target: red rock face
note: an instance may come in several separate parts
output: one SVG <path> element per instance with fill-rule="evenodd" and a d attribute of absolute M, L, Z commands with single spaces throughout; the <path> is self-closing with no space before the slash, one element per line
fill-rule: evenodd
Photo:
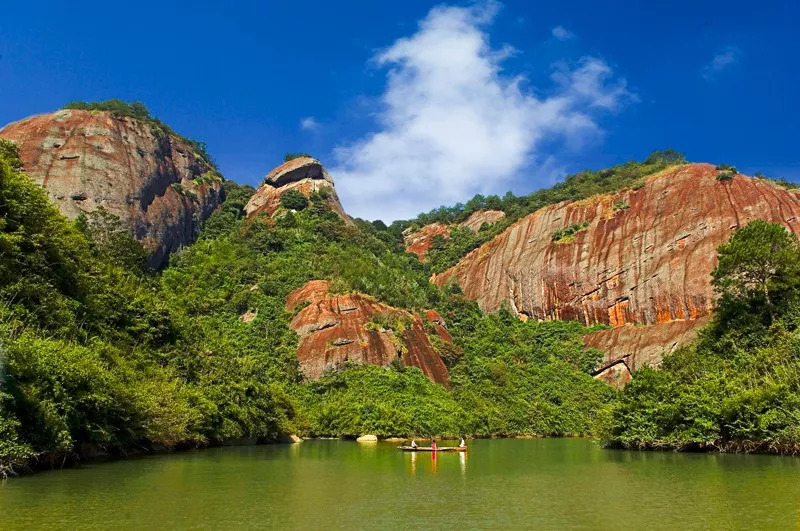
<path fill-rule="evenodd" d="M 419 230 L 410 234 L 405 237 L 406 252 L 417 254 L 420 260 L 424 260 L 425 256 L 432 246 L 434 236 L 440 235 L 449 240 L 450 229 L 447 225 L 440 223 L 432 223 L 424 226 Z"/>
<path fill-rule="evenodd" d="M 707 164 L 691 164 L 672 168 L 651 177 L 641 189 L 545 207 L 520 220 L 494 239 L 469 254 L 451 269 L 431 279 L 441 286 L 452 280 L 461 286 L 466 296 L 476 300 L 484 311 L 495 312 L 505 303 L 515 313 L 528 318 L 578 320 L 587 324 L 606 323 L 616 327 L 629 323 L 651 325 L 678 320 L 692 321 L 711 313 L 714 297 L 709 275 L 716 263 L 716 248 L 730 238 L 732 231 L 756 218 L 781 223 L 795 233 L 799 233 L 800 197 L 797 192 L 780 188 L 767 181 L 739 176 L 730 181 L 717 181 L 715 167 Z M 588 223 L 588 227 L 560 243 L 551 241 L 553 233 L 570 225 Z M 629 207 L 615 210 L 614 205 L 624 201 Z"/>
<path fill-rule="evenodd" d="M 404 239 L 407 252 L 417 254 L 420 260 L 424 260 L 425 256 L 431 247 L 435 236 L 440 235 L 446 239 L 450 239 L 450 228 L 454 225 L 446 225 L 438 222 L 426 225 L 417 231 L 407 234 Z M 467 220 L 457 225 L 471 229 L 473 232 L 477 232 L 484 223 L 491 225 L 505 217 L 505 213 L 501 211 L 491 210 L 482 210 L 475 212 L 469 216 Z"/>
<path fill-rule="evenodd" d="M 404 365 L 418 367 L 434 382 L 446 385 L 449 379 L 447 368 L 431 344 L 425 330 L 425 325 L 419 315 L 394 308 L 361 294 L 328 295 L 328 281 L 311 281 L 287 296 L 287 311 L 293 311 L 302 303 L 310 303 L 296 314 L 289 326 L 301 336 L 297 353 L 302 372 L 307 379 L 318 379 L 327 370 L 344 368 L 346 363 L 386 365 L 399 358 Z M 410 325 L 401 333 L 378 326 L 371 322 L 373 317 L 381 315 L 404 321 Z M 444 327 L 442 322 L 433 325 Z"/>
<path fill-rule="evenodd" d="M 343 208 L 336 193 L 333 181 L 327 172 L 318 160 L 308 157 L 300 157 L 286 162 L 272 170 L 245 207 L 245 211 L 248 217 L 264 214 L 271 216 L 277 213 L 281 206 L 280 199 L 283 194 L 293 189 L 297 190 L 308 198 L 316 192 L 328 195 L 326 201 L 333 211 L 348 222 L 350 221 Z"/>
<path fill-rule="evenodd" d="M 0 137 L 17 143 L 26 174 L 46 189 L 51 199 L 66 217 L 75 218 L 82 212 L 103 207 L 120 218 L 151 253 L 150 265 L 159 266 L 166 262 L 168 254 L 195 240 L 198 235 L 201 221 L 208 217 L 222 199 L 221 180 L 208 177 L 212 168 L 184 142 L 175 136 L 154 133 L 149 124 L 130 118 L 114 118 L 109 113 L 74 110 L 61 110 L 54 113 L 35 116 L 8 125 L 0 130 Z"/>
<path fill-rule="evenodd" d="M 623 387 L 631 378 L 633 372 L 646 365 L 658 366 L 665 355 L 689 343 L 695 338 L 698 329 L 708 323 L 710 317 L 706 316 L 695 320 L 672 321 L 648 326 L 636 326 L 629 324 L 608 330 L 601 331 L 586 335 L 583 339 L 585 345 L 596 348 L 604 352 L 604 359 L 595 372 L 595 377 L 618 388 Z"/>

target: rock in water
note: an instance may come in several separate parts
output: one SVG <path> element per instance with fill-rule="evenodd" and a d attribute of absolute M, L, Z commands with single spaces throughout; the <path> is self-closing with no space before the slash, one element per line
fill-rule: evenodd
<path fill-rule="evenodd" d="M 307 379 L 319 379 L 327 369 L 343 369 L 347 362 L 362 364 L 366 363 L 386 366 L 396 360 L 407 366 L 419 367 L 427 377 L 440 384 L 448 384 L 449 372 L 428 338 L 422 318 L 417 314 L 395 308 L 358 293 L 339 295 L 328 295 L 328 281 L 314 280 L 288 295 L 286 309 L 293 312 L 301 303 L 310 302 L 308 306 L 303 307 L 291 321 L 290 327 L 301 336 L 297 352 L 302 372 Z M 449 337 L 449 333 L 439 331 L 443 326 L 443 322 L 434 311 L 430 317 L 440 319 L 432 324 L 440 337 Z"/>
<path fill-rule="evenodd" d="M 769 181 L 739 175 L 728 181 L 717 180 L 718 171 L 710 164 L 689 164 L 670 168 L 648 178 L 643 188 L 547 206 L 519 220 L 498 236 L 467 255 L 455 266 L 431 279 L 442 287 L 451 280 L 460 285 L 466 296 L 478 302 L 483 311 L 496 312 L 504 303 L 521 318 L 577 320 L 587 324 L 606 323 L 618 328 L 626 324 L 655 325 L 677 321 L 691 321 L 690 325 L 626 329 L 615 336 L 601 334 L 589 343 L 607 350 L 607 363 L 626 355 L 639 357 L 646 363 L 658 363 L 662 354 L 703 321 L 696 320 L 710 314 L 715 299 L 710 274 L 717 261 L 717 247 L 728 240 L 734 230 L 757 218 L 783 224 L 789 230 L 800 234 L 800 194 L 795 190 L 786 190 Z M 557 239 L 556 232 L 568 227 L 576 227 L 575 234 Z M 644 345 L 649 353 L 641 354 Z"/>
<path fill-rule="evenodd" d="M 134 118 L 112 116 L 109 112 L 74 110 L 61 110 L 53 113 L 34 116 L 9 124 L 0 130 L 0 138 L 11 140 L 18 146 L 25 173 L 46 189 L 50 198 L 67 218 L 75 218 L 81 213 L 102 207 L 122 220 L 150 253 L 150 265 L 157 268 L 165 263 L 169 254 L 194 241 L 198 236 L 201 222 L 210 215 L 223 198 L 221 178 L 212 165 L 180 138 Z"/>
<path fill-rule="evenodd" d="M 244 208 L 248 217 L 264 214 L 272 216 L 279 212 L 281 206 L 280 201 L 282 195 L 291 190 L 297 190 L 308 199 L 315 193 L 319 195 L 333 211 L 343 219 L 349 222 L 349 218 L 345 213 L 336 193 L 332 179 L 319 161 L 310 157 L 300 157 L 288 161 L 269 172 L 260 186 Z"/>
<path fill-rule="evenodd" d="M 361 436 L 357 438 L 357 442 L 378 442 L 378 437 L 375 435 L 371 434 L 367 434 Z"/>

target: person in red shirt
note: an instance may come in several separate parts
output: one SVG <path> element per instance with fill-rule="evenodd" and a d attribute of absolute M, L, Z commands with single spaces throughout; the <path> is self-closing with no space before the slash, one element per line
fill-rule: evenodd
<path fill-rule="evenodd" d="M 434 452 L 437 451 L 438 448 L 437 447 L 436 441 L 433 439 L 432 438 L 431 445 L 432 449 Z"/>

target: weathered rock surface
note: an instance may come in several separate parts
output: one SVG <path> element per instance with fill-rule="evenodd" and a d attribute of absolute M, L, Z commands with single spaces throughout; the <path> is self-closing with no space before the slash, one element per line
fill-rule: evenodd
<path fill-rule="evenodd" d="M 300 157 L 286 162 L 269 172 L 258 189 L 245 206 L 245 211 L 248 217 L 263 214 L 271 217 L 280 209 L 280 197 L 290 190 L 297 190 L 307 198 L 316 192 L 322 195 L 332 210 L 344 219 L 349 221 L 336 193 L 332 179 L 319 161 L 310 157 Z"/>
<path fill-rule="evenodd" d="M 406 251 L 417 255 L 422 261 L 432 245 L 434 236 L 440 235 L 449 240 L 450 234 L 450 230 L 449 226 L 442 223 L 435 223 L 426 225 L 417 231 L 410 233 L 404 237 Z"/>
<path fill-rule="evenodd" d="M 195 240 L 199 232 L 201 221 L 208 217 L 223 198 L 221 178 L 206 161 L 181 139 L 176 136 L 153 130 L 149 124 L 132 118 L 114 117 L 109 113 L 77 110 L 61 110 L 53 113 L 33 116 L 0 128 L 0 137 L 17 143 L 26 174 L 47 190 L 50 198 L 65 216 L 75 219 L 80 213 L 102 207 L 120 218 L 151 253 L 150 264 L 156 267 L 164 263 L 170 253 Z"/>
<path fill-rule="evenodd" d="M 783 189 L 768 181 L 738 175 L 731 181 L 718 181 L 715 167 L 708 164 L 690 164 L 671 168 L 650 177 L 641 189 L 548 206 L 520 220 L 494 239 L 473 251 L 452 268 L 432 278 L 439 286 L 453 280 L 486 311 L 495 312 L 504 304 L 521 317 L 540 319 L 573 319 L 588 323 L 608 323 L 615 327 L 630 323 L 653 325 L 677 320 L 694 321 L 712 312 L 714 295 L 709 276 L 716 263 L 716 248 L 730 238 L 732 231 L 756 218 L 781 223 L 795 233 L 800 232 L 800 196 L 797 191 Z M 561 243 L 551 241 L 553 233 L 568 226 L 588 223 L 588 227 Z M 646 328 L 635 331 L 643 338 L 649 334 L 669 345 L 675 336 Z"/>
<path fill-rule="evenodd" d="M 469 228 L 474 232 L 478 232 L 484 223 L 491 225 L 505 218 L 505 212 L 497 210 L 480 210 L 472 213 L 464 222 L 460 223 L 460 226 Z"/>
<path fill-rule="evenodd" d="M 647 326 L 637 326 L 629 324 L 608 330 L 604 330 L 586 335 L 583 339 L 585 345 L 596 348 L 604 352 L 604 360 L 594 372 L 595 377 L 613 386 L 620 388 L 627 384 L 635 371 L 644 366 L 658 366 L 664 356 L 689 343 L 695 338 L 698 329 L 708 323 L 710 316 L 705 316 L 695 320 L 679 320 Z"/>
<path fill-rule="evenodd" d="M 328 295 L 328 281 L 311 281 L 287 296 L 287 310 L 292 311 L 302 303 L 309 303 L 296 314 L 289 326 L 301 336 L 297 353 L 302 372 L 306 378 L 313 379 L 320 378 L 327 369 L 342 369 L 347 362 L 362 364 L 366 363 L 385 366 L 399 358 L 404 365 L 419 367 L 432 381 L 446 385 L 449 379 L 448 370 L 428 338 L 422 318 L 418 314 L 400 310 L 379 302 L 368 296 L 356 293 L 341 295 Z M 408 323 L 404 331 L 398 332 L 375 325 L 372 321 L 373 316 L 382 316 Z M 433 325 L 443 326 L 443 322 Z"/>
<path fill-rule="evenodd" d="M 417 254 L 420 260 L 424 260 L 425 256 L 431 247 L 435 236 L 440 235 L 446 239 L 450 239 L 450 229 L 454 226 L 460 226 L 468 228 L 474 232 L 478 231 L 484 223 L 491 225 L 504 218 L 506 214 L 502 211 L 494 210 L 481 210 L 473 213 L 462 223 L 455 225 L 447 225 L 439 222 L 426 225 L 416 231 L 410 231 L 404 235 L 404 241 L 407 252 Z"/>

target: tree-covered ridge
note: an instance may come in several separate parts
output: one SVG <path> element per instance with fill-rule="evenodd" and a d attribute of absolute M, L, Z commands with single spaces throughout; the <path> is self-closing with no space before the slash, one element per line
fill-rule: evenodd
<path fill-rule="evenodd" d="M 153 132 L 158 137 L 172 135 L 180 139 L 190 147 L 211 167 L 219 174 L 218 169 L 214 160 L 209 153 L 205 142 L 192 139 L 184 136 L 176 132 L 169 126 L 156 117 L 152 116 L 148 108 L 142 102 L 127 102 L 116 98 L 108 100 L 91 102 L 77 101 L 68 103 L 62 108 L 67 109 L 108 112 L 113 116 L 118 118 L 125 117 L 130 117 L 148 124 Z"/>
<path fill-rule="evenodd" d="M 643 162 L 632 161 L 607 169 L 596 171 L 586 170 L 570 176 L 550 188 L 542 189 L 525 196 L 516 196 L 511 192 L 506 193 L 502 198 L 496 195 L 485 196 L 478 194 L 465 203 L 459 203 L 451 207 L 441 207 L 411 220 L 394 222 L 390 227 L 393 233 L 398 235 L 408 228 L 415 230 L 425 225 L 436 222 L 455 225 L 450 229 L 450 239 L 439 237 L 434 238 L 433 246 L 426 256 L 431 272 L 439 273 L 449 268 L 470 251 L 490 240 L 523 217 L 546 206 L 564 201 L 573 201 L 630 188 L 636 188 L 642 185 L 645 177 L 674 165 L 687 163 L 684 155 L 672 149 L 652 152 Z M 504 211 L 505 218 L 489 226 L 483 227 L 477 233 L 465 227 L 456 226 L 475 212 L 483 209 Z"/>
<path fill-rule="evenodd" d="M 713 283 L 720 296 L 713 320 L 695 343 L 665 358 L 660 370 L 644 369 L 637 372 L 622 394 L 614 412 L 612 428 L 607 435 L 613 444 L 631 448 L 719 449 L 725 451 L 763 451 L 787 453 L 800 453 L 800 270 L 800 244 L 796 236 L 780 225 L 757 220 L 736 232 L 728 243 L 719 247 L 719 263 L 713 274 Z"/>

